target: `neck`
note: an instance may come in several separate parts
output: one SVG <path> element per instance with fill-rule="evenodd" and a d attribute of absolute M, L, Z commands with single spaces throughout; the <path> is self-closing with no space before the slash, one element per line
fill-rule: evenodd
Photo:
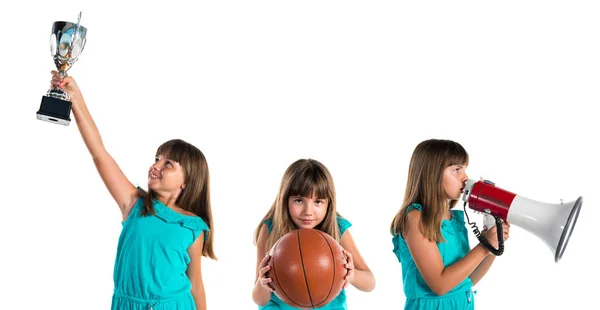
<path fill-rule="evenodd" d="M 158 200 L 165 205 L 171 208 L 179 208 L 176 203 L 178 196 L 171 193 L 164 193 L 156 192 L 156 199 Z"/>
<path fill-rule="evenodd" d="M 444 218 L 450 220 L 452 217 L 450 209 L 450 204 L 451 200 L 447 200 L 446 204 L 445 205 Z"/>

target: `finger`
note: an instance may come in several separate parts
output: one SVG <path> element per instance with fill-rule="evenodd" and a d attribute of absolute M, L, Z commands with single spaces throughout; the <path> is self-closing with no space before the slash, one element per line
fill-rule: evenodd
<path fill-rule="evenodd" d="M 271 283 L 272 282 L 271 278 L 264 278 L 261 280 L 261 284 L 265 287 L 266 287 L 272 292 L 274 292 L 274 289 Z"/>
<path fill-rule="evenodd" d="M 347 273 L 344 278 L 345 279 L 352 279 L 354 271 L 352 270 L 354 269 L 347 269 Z"/>
<path fill-rule="evenodd" d="M 262 268 L 259 271 L 259 275 L 263 276 L 265 274 L 270 270 L 270 266 L 266 266 Z"/>
<path fill-rule="evenodd" d="M 270 256 L 268 253 L 261 261 L 260 266 L 266 266 L 270 258 Z"/>
<path fill-rule="evenodd" d="M 345 250 L 343 251 L 346 256 L 347 263 L 352 263 L 353 265 L 353 258 L 351 253 Z"/>

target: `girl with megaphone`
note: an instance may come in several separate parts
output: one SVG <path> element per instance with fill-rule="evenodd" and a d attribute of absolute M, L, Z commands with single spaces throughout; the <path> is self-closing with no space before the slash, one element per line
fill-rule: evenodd
<path fill-rule="evenodd" d="M 404 292 L 406 297 L 405 309 L 474 309 L 474 303 L 472 287 L 482 279 L 490 268 L 495 258 L 487 247 L 480 243 L 471 250 L 468 240 L 468 232 L 464 218 L 464 212 L 460 210 L 452 210 L 463 193 L 468 177 L 465 171 L 469 160 L 467 151 L 455 141 L 432 139 L 421 142 L 414 150 L 409 166 L 407 185 L 403 202 L 391 225 L 391 232 L 393 236 L 394 251 L 402 267 Z M 498 247 L 497 227 L 493 226 L 482 234 L 490 245 Z M 509 224 L 501 223 L 503 240 L 507 240 L 509 236 Z"/>

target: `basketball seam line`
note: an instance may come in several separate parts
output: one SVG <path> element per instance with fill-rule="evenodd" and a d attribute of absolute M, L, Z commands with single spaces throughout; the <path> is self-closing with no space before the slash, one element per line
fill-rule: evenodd
<path fill-rule="evenodd" d="M 277 276 L 275 265 L 276 260 L 273 257 L 273 271 L 276 277 L 277 282 L 279 285 L 279 286 L 288 299 L 296 304 L 301 307 L 303 307 L 304 306 L 298 303 L 289 296 L 283 287 Z M 277 250 L 279 243 L 277 243 L 275 247 L 274 252 Z"/>
<path fill-rule="evenodd" d="M 306 285 L 309 298 L 311 306 L 312 307 L 314 308 L 315 306 L 313 302 L 312 297 L 308 283 L 308 279 L 307 279 L 305 267 L 303 258 L 301 245 L 300 236 L 300 231 L 298 231 L 298 246 L 300 254 L 301 263 Z"/>
<path fill-rule="evenodd" d="M 331 257 L 333 258 L 333 273 L 332 282 L 330 286 L 329 291 L 325 299 L 323 300 L 326 300 L 330 295 L 334 285 L 336 277 L 336 258 L 334 254 L 333 250 L 327 239 L 323 234 L 323 232 L 319 231 L 319 232 L 321 236 L 325 241 L 329 248 L 331 253 Z"/>

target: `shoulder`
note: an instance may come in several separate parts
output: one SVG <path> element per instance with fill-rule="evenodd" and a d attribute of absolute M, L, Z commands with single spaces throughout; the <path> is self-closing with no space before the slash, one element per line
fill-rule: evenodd
<path fill-rule="evenodd" d="M 413 206 L 409 206 L 406 211 L 405 225 L 404 229 L 402 233 L 404 235 L 411 231 L 417 231 L 421 234 L 421 226 L 420 224 L 422 215 L 421 210 L 423 209 L 419 208 L 410 208 Z"/>
<path fill-rule="evenodd" d="M 414 203 L 412 204 L 407 207 L 406 206 L 406 211 L 408 214 L 408 212 L 413 210 L 422 211 L 422 205 L 417 203 Z"/>
<path fill-rule="evenodd" d="M 409 205 L 406 209 L 406 220 L 408 224 L 415 222 L 419 222 L 421 218 L 422 207 L 420 204 L 414 203 L 416 204 Z"/>
<path fill-rule="evenodd" d="M 464 211 L 460 210 L 451 210 L 452 215 L 452 219 L 456 221 L 457 222 L 461 223 L 465 223 L 465 218 Z"/>
<path fill-rule="evenodd" d="M 145 208 L 144 207 L 144 202 L 142 197 L 138 196 L 131 206 L 127 212 L 124 211 L 126 210 L 122 210 L 123 212 L 123 219 L 121 223 L 123 226 L 127 221 L 128 223 L 129 219 L 137 216 L 140 216 L 141 213 L 141 209 Z"/>
<path fill-rule="evenodd" d="M 336 218 L 337 223 L 340 236 L 342 236 L 346 230 L 352 226 L 351 222 L 348 220 L 338 215 Z"/>
<path fill-rule="evenodd" d="M 273 227 L 273 223 L 272 219 L 267 219 L 262 221 L 262 222 L 264 225 L 262 226 L 267 228 L 267 233 L 271 233 Z M 262 228 L 261 229 L 262 231 Z"/>
<path fill-rule="evenodd" d="M 418 220 L 420 221 L 422 209 L 421 205 L 415 203 L 406 207 L 406 215 L 407 221 L 411 221 Z"/>

